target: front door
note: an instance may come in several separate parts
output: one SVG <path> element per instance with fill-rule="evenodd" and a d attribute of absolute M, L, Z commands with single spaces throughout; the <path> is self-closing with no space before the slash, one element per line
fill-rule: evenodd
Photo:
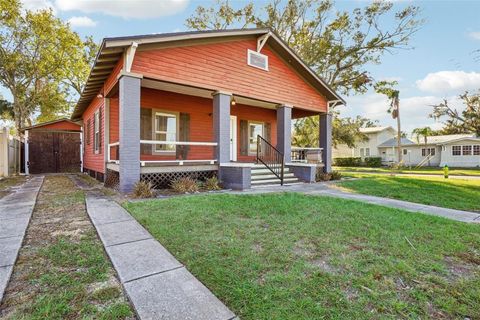
<path fill-rule="evenodd" d="M 237 161 L 237 117 L 235 116 L 230 116 L 230 161 Z"/>

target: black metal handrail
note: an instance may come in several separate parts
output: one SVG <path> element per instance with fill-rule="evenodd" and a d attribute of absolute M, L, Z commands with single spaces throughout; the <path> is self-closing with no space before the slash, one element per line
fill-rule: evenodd
<path fill-rule="evenodd" d="M 265 139 L 259 135 L 257 137 L 257 162 L 260 162 L 266 166 L 274 175 L 280 179 L 281 186 L 283 185 L 284 179 L 284 155 Z"/>

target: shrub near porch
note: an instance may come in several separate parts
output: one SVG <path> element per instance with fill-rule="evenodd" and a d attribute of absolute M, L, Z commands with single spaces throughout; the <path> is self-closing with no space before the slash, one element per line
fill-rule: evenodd
<path fill-rule="evenodd" d="M 221 195 L 195 196 L 129 203 L 125 206 L 157 239 L 242 319 L 315 319 L 326 318 L 349 319 L 394 318 L 479 318 L 478 297 L 480 293 L 480 226 L 464 224 L 435 217 L 345 200 L 288 193 L 264 195 Z"/>

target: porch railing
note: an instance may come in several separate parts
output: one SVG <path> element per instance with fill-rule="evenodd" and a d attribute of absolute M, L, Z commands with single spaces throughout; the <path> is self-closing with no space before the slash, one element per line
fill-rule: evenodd
<path fill-rule="evenodd" d="M 285 166 L 283 153 L 282 153 L 266 140 L 258 134 L 257 139 L 257 161 L 265 165 L 276 177 L 280 179 L 281 186 L 283 185 L 284 177 L 284 166 Z"/>
<path fill-rule="evenodd" d="M 322 161 L 322 156 L 323 148 L 319 148 L 297 147 L 291 147 L 291 161 L 293 162 L 308 163 L 321 163 Z"/>
<path fill-rule="evenodd" d="M 203 142 L 181 141 L 170 141 L 148 140 L 140 140 L 140 144 L 154 146 L 158 145 L 179 146 L 199 146 L 214 147 L 218 145 L 216 142 Z M 141 160 L 140 163 L 142 167 L 148 164 L 170 164 L 183 165 L 189 163 L 200 163 L 215 164 L 217 161 L 217 159 L 170 159 L 166 160 Z M 107 161 L 111 163 L 119 163 L 119 152 L 122 152 L 119 148 L 119 142 L 115 142 L 108 145 Z M 160 153 L 153 152 L 153 157 L 164 157 L 169 155 L 164 155 Z M 111 149 L 114 148 L 116 157 L 116 159 L 112 159 L 111 154 L 112 156 Z M 176 153 L 176 151 L 172 151 L 172 153 Z"/>

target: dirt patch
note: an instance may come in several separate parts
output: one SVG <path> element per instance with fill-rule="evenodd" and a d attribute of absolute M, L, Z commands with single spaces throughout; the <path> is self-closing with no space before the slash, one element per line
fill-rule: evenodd
<path fill-rule="evenodd" d="M 333 266 L 328 262 L 328 258 L 324 257 L 320 257 L 309 261 L 309 263 L 313 266 L 318 268 L 322 271 L 326 273 L 335 274 L 339 272 L 340 270 L 337 268 Z"/>
<path fill-rule="evenodd" d="M 122 309 L 127 316 L 118 318 L 130 319 L 132 313 L 114 272 L 85 210 L 84 192 L 76 188 L 72 181 L 67 176 L 54 175 L 46 177 L 38 198 L 22 247 L 0 309 L 0 318 L 45 318 L 45 311 L 51 318 L 94 318 L 104 316 L 103 312 L 121 313 Z M 98 301 L 95 297 L 95 288 L 112 287 L 120 293 L 105 301 Z"/>
<path fill-rule="evenodd" d="M 474 277 L 475 271 L 478 267 L 475 265 L 459 259 L 454 257 L 445 257 L 444 260 L 445 265 L 448 272 L 447 279 L 450 281 L 455 281 L 462 278 L 464 279 Z"/>
<path fill-rule="evenodd" d="M 311 243 L 303 239 L 301 239 L 296 242 L 293 248 L 293 252 L 296 256 L 306 258 L 310 258 L 314 256 L 315 254 L 315 246 Z"/>

